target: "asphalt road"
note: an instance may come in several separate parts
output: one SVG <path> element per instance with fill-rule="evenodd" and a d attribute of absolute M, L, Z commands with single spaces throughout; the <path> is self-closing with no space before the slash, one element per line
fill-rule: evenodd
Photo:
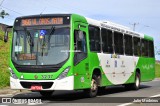
<path fill-rule="evenodd" d="M 25 93 L 17 94 L 9 97 L 20 98 L 24 98 L 41 99 L 42 101 L 42 103 L 38 104 L 31 103 L 21 104 L 18 105 L 28 106 L 27 105 L 52 106 L 72 106 L 74 105 L 79 106 L 83 105 L 84 106 L 100 106 L 98 105 L 105 106 L 136 106 L 134 105 L 141 106 L 158 106 L 160 105 L 160 79 L 156 79 L 156 80 L 149 82 L 145 82 L 141 83 L 140 89 L 137 91 L 131 90 L 127 90 L 122 86 L 115 86 L 107 87 L 105 91 L 101 92 L 99 92 L 98 96 L 94 98 L 89 98 L 85 97 L 85 94 L 81 91 L 58 91 L 54 92 L 51 98 L 47 98 L 41 97 L 40 93 L 34 92 Z M 0 104 L 0 106 L 2 105 L 9 106 L 14 106 L 19 104 L 15 104 L 11 103 L 13 104 Z M 142 102 L 134 103 L 132 102 L 135 100 L 142 100 Z M 147 102 L 153 102 L 151 103 L 145 103 Z M 155 103 L 158 101 L 159 103 Z"/>

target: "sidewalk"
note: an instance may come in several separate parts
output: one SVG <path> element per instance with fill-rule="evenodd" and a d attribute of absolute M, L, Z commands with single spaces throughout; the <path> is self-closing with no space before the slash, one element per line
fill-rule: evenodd
<path fill-rule="evenodd" d="M 23 93 L 32 92 L 28 90 L 11 90 L 10 87 L 6 87 L 2 89 L 0 89 L 0 98 L 2 96 L 13 95 L 21 93 Z"/>
<path fill-rule="evenodd" d="M 160 81 L 160 78 L 156 78 L 152 81 Z"/>

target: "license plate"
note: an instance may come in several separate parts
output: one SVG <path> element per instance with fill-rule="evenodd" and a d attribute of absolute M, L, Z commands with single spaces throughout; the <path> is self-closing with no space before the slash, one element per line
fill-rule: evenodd
<path fill-rule="evenodd" d="M 42 86 L 37 85 L 33 85 L 32 87 L 31 85 L 31 90 L 42 90 Z"/>

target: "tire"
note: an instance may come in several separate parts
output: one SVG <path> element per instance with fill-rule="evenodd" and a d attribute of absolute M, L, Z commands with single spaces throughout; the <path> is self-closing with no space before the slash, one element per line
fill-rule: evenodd
<path fill-rule="evenodd" d="M 96 75 L 93 75 L 91 83 L 91 88 L 87 89 L 84 90 L 85 95 L 88 97 L 93 98 L 91 97 L 96 97 L 98 90 L 98 80 Z"/>
<path fill-rule="evenodd" d="M 106 86 L 102 86 L 104 87 L 98 87 L 98 94 L 102 94 L 106 92 Z"/>
<path fill-rule="evenodd" d="M 136 73 L 135 78 L 135 82 L 131 84 L 127 84 L 123 85 L 125 86 L 125 89 L 130 90 L 138 90 L 140 87 L 140 74 L 138 73 Z"/>
<path fill-rule="evenodd" d="M 106 86 L 102 86 L 104 87 L 98 87 L 98 91 L 106 91 Z"/>
<path fill-rule="evenodd" d="M 140 74 L 138 73 L 136 73 L 135 80 L 136 81 L 132 84 L 133 90 L 138 90 L 140 87 Z"/>
<path fill-rule="evenodd" d="M 40 92 L 41 96 L 46 97 L 51 97 L 54 91 L 40 91 L 39 94 Z"/>
<path fill-rule="evenodd" d="M 124 86 L 126 90 L 131 90 L 132 88 L 132 84 L 125 84 Z"/>

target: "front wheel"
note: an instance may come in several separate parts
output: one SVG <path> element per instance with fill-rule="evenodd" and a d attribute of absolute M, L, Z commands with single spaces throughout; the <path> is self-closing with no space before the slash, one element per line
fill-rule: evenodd
<path fill-rule="evenodd" d="M 91 98 L 96 96 L 98 91 L 98 80 L 97 76 L 94 75 L 92 78 L 91 84 L 91 88 L 87 89 L 84 90 L 85 95 L 87 95 L 87 97 L 91 97 Z"/>
<path fill-rule="evenodd" d="M 54 91 L 40 91 L 39 93 L 44 97 L 48 97 L 52 96 L 52 95 Z"/>

